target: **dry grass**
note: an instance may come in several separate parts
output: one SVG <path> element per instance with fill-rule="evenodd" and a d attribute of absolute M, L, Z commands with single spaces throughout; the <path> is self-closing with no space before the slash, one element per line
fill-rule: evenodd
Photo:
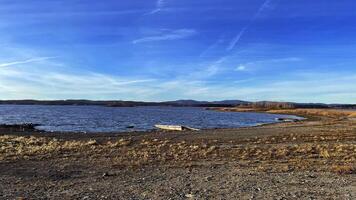
<path fill-rule="evenodd" d="M 356 167 L 351 165 L 334 165 L 333 167 L 332 165 L 331 171 L 335 173 L 342 174 L 356 174 Z"/>
<path fill-rule="evenodd" d="M 356 157 L 356 138 L 354 126 L 346 123 L 344 127 L 331 128 L 329 127 L 315 127 L 312 129 L 305 129 L 311 132 L 299 133 L 300 134 L 289 133 L 264 137 L 255 137 L 232 140 L 227 143 L 223 143 L 218 140 L 175 141 L 164 138 L 158 139 L 137 139 L 127 138 L 112 140 L 98 142 L 94 140 L 59 140 L 54 138 L 38 137 L 30 136 L 22 137 L 6 135 L 0 137 L 0 161 L 5 160 L 40 158 L 57 158 L 64 154 L 69 157 L 74 156 L 82 157 L 89 160 L 107 157 L 113 162 L 123 167 L 130 166 L 138 166 L 152 164 L 186 164 L 192 162 L 218 161 L 233 162 L 245 162 L 247 167 L 254 168 L 260 170 L 281 172 L 285 171 L 302 170 L 329 171 L 341 174 L 355 173 Z"/>
<path fill-rule="evenodd" d="M 320 116 L 334 118 L 341 118 L 356 117 L 356 111 L 347 110 L 327 109 L 288 109 L 284 110 L 270 110 L 266 112 L 270 113 L 287 114 L 288 114 L 307 116 Z"/>
<path fill-rule="evenodd" d="M 185 142 L 174 143 L 167 141 L 142 140 L 137 146 L 130 146 L 116 158 L 118 163 L 126 163 L 130 165 L 139 165 L 171 163 L 187 163 L 205 160 L 214 161 L 236 161 L 246 163 L 248 167 L 254 168 L 256 162 L 261 164 L 255 167 L 262 170 L 278 172 L 300 170 L 325 171 L 337 172 L 331 167 L 339 163 L 346 166 L 354 166 L 356 162 L 356 144 L 330 144 L 326 143 L 322 144 L 313 143 L 289 144 L 271 144 L 271 138 L 256 144 L 252 140 L 249 144 L 243 145 L 234 145 L 230 146 L 215 144 L 202 144 L 204 143 L 189 144 Z M 347 171 L 345 167 L 344 171 Z"/>
<path fill-rule="evenodd" d="M 354 112 L 352 113 L 347 117 L 353 118 L 356 118 L 356 112 Z"/>
<path fill-rule="evenodd" d="M 129 139 L 121 139 L 115 142 L 109 141 L 99 145 L 95 140 L 81 141 L 60 141 L 56 139 L 51 139 L 39 137 L 34 137 L 0 136 L 0 158 L 23 157 L 48 154 L 65 151 L 84 151 L 94 149 L 120 150 L 124 153 L 117 156 L 127 157 L 133 160 L 139 160 L 151 162 L 163 160 L 190 160 L 205 159 L 213 157 L 232 158 L 246 160 L 284 160 L 294 158 L 301 158 L 336 159 L 351 162 L 356 161 L 356 145 L 347 143 L 327 143 L 319 144 L 314 141 L 326 141 L 339 139 L 335 137 L 321 136 L 312 138 L 308 137 L 291 135 L 282 137 L 257 138 L 254 140 L 250 140 L 244 145 L 232 145 L 220 145 L 216 143 L 200 143 L 190 144 L 184 141 L 178 142 L 173 142 L 169 140 L 160 140 L 156 139 L 150 140 L 144 140 L 134 143 Z M 287 144 L 284 142 L 296 142 L 292 144 Z M 308 142 L 300 143 L 301 139 Z"/>
<path fill-rule="evenodd" d="M 31 156 L 40 155 L 44 155 L 62 151 L 79 150 L 98 144 L 95 140 L 83 141 L 60 141 L 56 139 L 51 139 L 40 137 L 28 136 L 30 137 L 22 137 L 6 135 L 4 136 L 0 136 L 0 160 L 8 159 L 15 158 L 13 159 L 20 158 L 25 158 Z"/>
<path fill-rule="evenodd" d="M 264 109 L 248 108 L 243 108 L 237 107 L 229 108 L 217 107 L 215 108 L 209 108 L 207 109 L 214 110 L 224 112 L 258 112 L 265 111 L 268 109 Z"/>
<path fill-rule="evenodd" d="M 291 115 L 310 116 L 318 116 L 334 118 L 356 118 L 356 111 L 350 110 L 327 109 L 275 109 L 277 110 L 271 109 L 250 108 L 242 108 L 237 107 L 233 108 L 211 108 L 214 110 L 226 112 L 266 112 L 274 114 L 287 114 Z"/>
<path fill-rule="evenodd" d="M 96 140 L 60 140 L 53 138 L 40 137 L 28 136 L 19 136 L 5 135 L 0 137 L 0 160 L 6 160 L 28 158 L 38 156 L 54 156 L 63 153 L 72 153 L 76 152 L 83 153 L 98 153 L 100 150 L 109 149 L 121 148 L 129 146 L 131 143 L 131 139 L 120 139 L 116 141 L 109 141 L 100 145 Z"/>

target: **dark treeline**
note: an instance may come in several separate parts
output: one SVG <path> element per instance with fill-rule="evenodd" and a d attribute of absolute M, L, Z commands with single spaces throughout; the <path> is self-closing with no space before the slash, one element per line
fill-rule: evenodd
<path fill-rule="evenodd" d="M 153 106 L 166 105 L 168 106 L 170 104 L 151 102 L 127 101 L 102 101 L 82 100 L 2 100 L 4 101 L 0 101 L 0 104 L 21 105 L 80 105 L 85 105 L 100 106 L 121 107 L 146 106 Z"/>
<path fill-rule="evenodd" d="M 103 101 L 81 100 L 0 100 L 0 104 L 15 105 L 80 105 L 78 106 L 84 105 L 97 106 L 120 107 L 124 107 L 147 106 L 169 106 L 184 107 L 188 106 L 197 107 L 232 107 L 240 105 L 239 103 L 235 103 L 232 101 L 223 101 L 211 102 L 201 101 L 187 100 L 183 100 L 164 102 L 151 102 L 129 101 Z M 239 100 L 235 102 L 240 102 Z"/>
<path fill-rule="evenodd" d="M 119 100 L 105 101 L 79 100 L 0 100 L 0 104 L 21 105 L 88 105 L 97 106 L 120 107 L 150 106 L 161 106 L 190 107 L 239 107 L 244 108 L 267 109 L 284 109 L 307 108 L 327 108 L 350 109 L 356 109 L 356 104 L 332 104 L 310 103 L 277 102 L 265 101 L 255 102 L 251 102 L 236 100 L 214 101 L 209 102 L 209 101 L 182 100 L 162 102 L 153 102 L 131 101 L 123 101 Z"/>

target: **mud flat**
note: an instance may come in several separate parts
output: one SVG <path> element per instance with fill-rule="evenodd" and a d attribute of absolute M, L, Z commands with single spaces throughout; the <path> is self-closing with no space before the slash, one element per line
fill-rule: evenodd
<path fill-rule="evenodd" d="M 173 132 L 158 131 L 145 133 L 105 134 L 81 134 L 49 133 L 27 130 L 0 128 L 0 199 L 162 199 L 356 199 L 356 121 L 351 117 L 339 116 L 316 113 L 302 113 L 290 110 L 288 114 L 307 116 L 309 120 L 247 128 Z"/>

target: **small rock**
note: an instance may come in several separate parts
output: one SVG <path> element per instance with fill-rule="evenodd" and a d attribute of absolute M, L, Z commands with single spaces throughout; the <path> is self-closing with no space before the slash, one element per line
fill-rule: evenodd
<path fill-rule="evenodd" d="M 194 198 L 194 195 L 192 194 L 185 194 L 185 197 L 188 198 Z"/>
<path fill-rule="evenodd" d="M 213 177 L 211 176 L 207 176 L 209 177 L 205 177 L 206 182 L 207 181 L 211 181 Z"/>
<path fill-rule="evenodd" d="M 111 176 L 108 172 L 104 172 L 106 173 L 103 173 L 102 177 L 107 177 Z"/>
<path fill-rule="evenodd" d="M 309 178 L 317 178 L 317 176 L 313 174 L 308 175 Z"/>

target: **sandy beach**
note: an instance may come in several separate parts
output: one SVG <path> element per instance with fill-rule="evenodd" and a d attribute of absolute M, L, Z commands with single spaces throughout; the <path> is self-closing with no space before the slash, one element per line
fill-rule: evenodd
<path fill-rule="evenodd" d="M 297 122 L 283 123 L 246 128 L 175 132 L 155 131 L 142 133 L 100 134 L 49 133 L 27 130 L 0 128 L 0 199 L 356 199 L 356 122 L 355 118 L 336 115 L 322 115 L 318 113 L 303 113 L 308 120 Z M 299 112 L 291 111 L 287 114 L 302 114 Z"/>

